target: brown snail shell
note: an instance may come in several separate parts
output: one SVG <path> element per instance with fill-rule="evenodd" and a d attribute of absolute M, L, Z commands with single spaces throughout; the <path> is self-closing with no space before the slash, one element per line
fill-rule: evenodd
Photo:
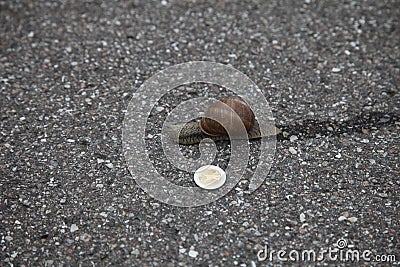
<path fill-rule="evenodd" d="M 221 124 L 214 120 L 209 118 L 211 115 L 217 119 L 223 122 L 224 125 L 229 132 L 235 134 L 238 130 L 241 124 L 243 124 L 248 132 L 253 127 L 254 123 L 255 117 L 253 112 L 249 106 L 241 97 L 237 96 L 231 96 L 233 97 L 224 98 L 210 106 L 205 112 L 203 117 L 200 122 L 200 127 L 203 132 L 209 135 L 215 136 L 218 135 L 225 135 L 228 133 L 225 129 Z M 239 116 L 240 120 L 234 119 L 238 117 L 235 117 L 233 111 Z"/>

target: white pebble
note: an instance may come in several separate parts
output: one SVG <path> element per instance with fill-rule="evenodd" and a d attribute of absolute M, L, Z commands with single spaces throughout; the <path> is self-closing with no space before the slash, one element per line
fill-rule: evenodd
<path fill-rule="evenodd" d="M 106 165 L 106 167 L 108 167 L 109 169 L 113 169 L 113 167 L 114 167 L 112 163 L 108 163 L 104 165 Z"/>
<path fill-rule="evenodd" d="M 355 217 L 351 217 L 347 219 L 352 223 L 356 222 L 357 220 L 357 218 Z"/>
<path fill-rule="evenodd" d="M 340 220 L 340 222 L 345 220 L 348 219 L 344 216 L 340 216 L 338 219 L 339 222 Z"/>
<path fill-rule="evenodd" d="M 289 152 L 294 155 L 298 153 L 297 152 L 295 148 L 293 147 L 289 147 Z"/>
<path fill-rule="evenodd" d="M 198 256 L 198 252 L 193 250 L 190 250 L 189 252 L 189 256 L 193 258 L 196 258 Z"/>
<path fill-rule="evenodd" d="M 337 73 L 341 71 L 341 68 L 334 67 L 333 69 L 332 67 L 332 72 Z"/>
<path fill-rule="evenodd" d="M 293 142 L 299 139 L 298 138 L 296 135 L 292 135 L 291 137 L 290 135 L 290 141 Z"/>
<path fill-rule="evenodd" d="M 79 229 L 77 225 L 76 224 L 72 224 L 70 228 L 70 232 L 72 233 L 78 230 Z"/>
<path fill-rule="evenodd" d="M 306 217 L 304 213 L 303 213 L 301 213 L 300 216 L 300 221 L 303 222 L 307 219 L 305 219 Z"/>

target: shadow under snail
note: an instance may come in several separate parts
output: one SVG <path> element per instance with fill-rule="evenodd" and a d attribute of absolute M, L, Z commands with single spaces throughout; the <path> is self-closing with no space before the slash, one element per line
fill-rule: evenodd
<path fill-rule="evenodd" d="M 199 143 L 203 139 L 208 138 L 214 141 L 229 140 L 230 138 L 227 133 L 226 129 L 232 134 L 232 138 L 243 139 L 247 138 L 252 139 L 277 135 L 281 132 L 279 129 L 272 125 L 261 131 L 258 124 L 255 120 L 255 115 L 247 103 L 240 96 L 231 96 L 214 103 L 206 111 L 200 121 L 185 123 L 187 124 L 175 124 L 166 126 L 168 134 L 173 138 L 179 137 L 179 143 L 187 145 Z M 242 136 L 238 135 L 239 124 L 243 124 L 247 132 L 247 136 Z M 213 117 L 224 124 L 225 128 L 215 120 L 208 118 Z M 240 120 L 237 119 L 239 116 Z"/>

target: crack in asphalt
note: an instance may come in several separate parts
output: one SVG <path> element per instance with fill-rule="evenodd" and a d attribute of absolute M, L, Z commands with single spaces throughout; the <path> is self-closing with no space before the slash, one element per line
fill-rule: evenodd
<path fill-rule="evenodd" d="M 328 120 L 322 121 L 314 119 L 300 120 L 297 121 L 293 124 L 276 126 L 283 132 L 277 135 L 277 141 L 288 139 L 292 136 L 296 136 L 299 138 L 314 138 L 318 136 L 338 136 L 343 134 L 362 133 L 367 133 L 371 130 L 373 130 L 400 122 L 400 114 L 395 113 L 375 112 L 371 112 L 367 113 L 363 113 L 345 121 L 338 121 Z"/>

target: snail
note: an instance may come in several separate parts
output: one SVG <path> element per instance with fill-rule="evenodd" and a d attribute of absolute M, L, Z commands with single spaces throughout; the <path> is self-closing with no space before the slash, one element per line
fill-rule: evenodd
<path fill-rule="evenodd" d="M 194 144 L 198 143 L 205 138 L 209 138 L 214 141 L 229 140 L 230 138 L 227 132 L 231 133 L 231 137 L 245 139 L 245 138 L 254 139 L 277 135 L 282 131 L 275 127 L 268 127 L 263 131 L 261 131 L 259 126 L 255 119 L 255 116 L 248 103 L 239 96 L 231 96 L 214 103 L 204 112 L 204 116 L 199 121 L 186 123 L 187 124 L 176 124 L 166 125 L 169 136 L 173 138 L 179 136 L 179 143 L 186 145 Z M 239 124 L 243 124 L 247 132 L 247 136 L 239 136 Z M 221 121 L 225 127 L 225 128 L 219 123 L 215 120 Z M 208 117 L 214 117 L 216 120 L 212 119 Z M 237 119 L 239 116 L 240 120 Z"/>

